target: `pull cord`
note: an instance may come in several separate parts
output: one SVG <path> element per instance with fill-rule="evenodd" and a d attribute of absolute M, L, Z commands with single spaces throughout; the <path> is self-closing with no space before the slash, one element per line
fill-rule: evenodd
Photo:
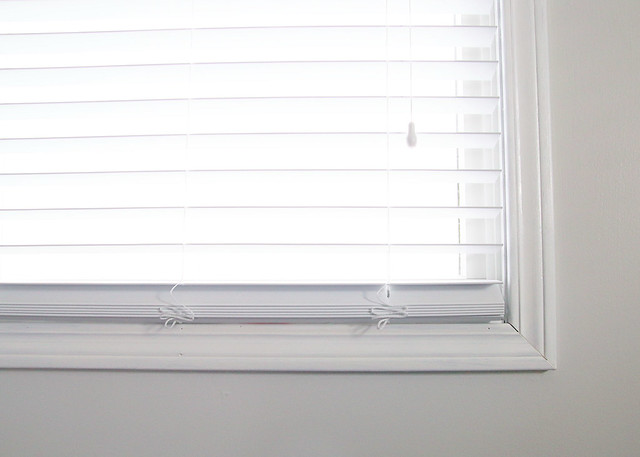
<path fill-rule="evenodd" d="M 413 38 L 412 0 L 409 0 L 409 85 L 410 121 L 408 126 L 407 145 L 412 148 L 417 145 L 417 136 L 413 116 L 413 44 L 412 46 Z"/>
<path fill-rule="evenodd" d="M 186 120 L 185 164 L 184 177 L 184 201 L 182 223 L 181 267 L 180 279 L 170 290 L 171 303 L 159 308 L 160 320 L 164 322 L 164 328 L 173 328 L 177 323 L 181 324 L 194 321 L 195 317 L 194 312 L 186 305 L 177 303 L 174 292 L 177 287 L 184 284 L 185 276 L 185 263 L 187 239 L 187 232 L 189 181 L 189 159 L 191 132 L 192 98 L 193 100 L 192 87 L 194 59 L 193 57 L 194 25 L 194 13 L 195 5 L 194 0 L 191 1 L 189 40 L 189 61 L 187 91 L 188 89 Z"/>

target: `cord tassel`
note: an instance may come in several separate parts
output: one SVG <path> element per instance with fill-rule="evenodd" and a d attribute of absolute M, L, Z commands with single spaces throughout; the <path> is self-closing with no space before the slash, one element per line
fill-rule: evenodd
<path fill-rule="evenodd" d="M 408 128 L 407 143 L 409 147 L 415 147 L 417 143 L 417 138 L 415 128 L 415 124 L 411 121 Z"/>

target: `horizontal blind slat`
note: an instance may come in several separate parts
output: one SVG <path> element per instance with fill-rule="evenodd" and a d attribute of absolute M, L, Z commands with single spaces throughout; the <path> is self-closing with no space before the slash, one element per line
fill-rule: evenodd
<path fill-rule="evenodd" d="M 97 4 L 79 0 L 61 0 L 54 2 L 43 0 L 24 0 L 9 2 L 0 2 L 0 29 L 9 33 L 98 31 L 103 30 L 131 30 L 184 27 L 191 26 L 191 4 L 177 0 L 114 0 Z M 195 27 L 237 27 L 301 25 L 305 26 L 324 25 L 374 25 L 385 24 L 387 8 L 385 2 L 365 0 L 344 0 L 340 1 L 308 0 L 303 3 L 286 0 L 274 0 L 267 3 L 257 0 L 237 0 L 231 4 L 225 1 L 197 0 L 193 6 Z M 428 23 L 455 25 L 451 14 L 457 13 L 479 15 L 490 15 L 494 0 L 449 0 L 443 1 L 416 2 L 413 6 L 412 17 L 415 24 Z M 408 24 L 408 2 L 391 2 L 388 19 L 391 24 Z"/>
<path fill-rule="evenodd" d="M 190 139 L 189 169 L 225 167 L 223 168 L 301 168 L 305 165 L 320 168 L 362 168 L 364 164 L 375 164 L 386 167 L 386 134 L 323 134 L 308 134 L 224 135 L 192 135 Z M 161 136 L 142 136 L 4 140 L 0 155 L 3 160 L 2 170 L 8 173 L 114 170 L 133 171 L 140 169 L 174 169 L 184 167 L 185 135 Z M 476 154 L 496 155 L 494 150 L 501 136 L 497 132 L 482 133 L 422 134 L 415 150 L 407 150 L 405 132 L 390 134 L 391 166 L 395 168 L 446 168 L 457 163 L 456 156 L 459 150 L 471 149 Z"/>
<path fill-rule="evenodd" d="M 198 65 L 193 67 L 190 90 L 185 82 L 188 78 L 189 68 L 183 65 L 11 70 L 0 71 L 0 84 L 9 88 L 0 95 L 0 103 L 32 103 L 137 100 L 152 99 L 201 98 L 246 97 L 347 97 L 386 96 L 386 64 L 382 62 L 334 62 L 323 63 L 250 64 L 238 65 Z M 418 97 L 456 96 L 456 79 L 448 78 L 434 79 L 434 73 L 416 70 L 413 96 Z M 393 97 L 405 97 L 409 95 L 410 68 L 408 63 L 389 63 L 389 95 Z M 468 87 L 473 80 L 487 81 L 492 77 L 491 67 L 495 68 L 495 64 L 478 62 L 478 74 L 468 73 L 460 79 L 458 84 L 466 83 Z M 489 84 L 477 85 L 476 89 L 468 92 L 470 96 L 496 97 L 494 86 Z M 58 90 L 51 91 L 50 86 L 54 80 Z"/>
<path fill-rule="evenodd" d="M 185 284 L 175 289 L 175 295 L 187 303 L 195 305 L 214 305 L 255 306 L 261 304 L 267 304 L 273 306 L 294 306 L 300 304 L 311 306 L 350 306 L 359 302 L 362 297 L 375 298 L 380 285 L 338 285 L 334 286 L 314 285 L 293 285 L 287 288 L 283 288 L 278 297 L 264 293 L 272 288 L 267 285 L 227 285 Z M 51 284 L 30 285 L 6 284 L 1 285 L 0 303 L 8 305 L 13 304 L 51 305 L 82 304 L 101 306 L 118 304 L 139 306 L 157 305 L 159 297 L 162 300 L 169 298 L 168 283 L 159 285 L 139 284 L 121 284 L 116 287 L 111 285 Z M 395 293 L 406 303 L 438 305 L 455 305 L 472 303 L 483 304 L 495 304 L 503 301 L 499 282 L 487 280 L 460 280 L 437 285 L 397 285 L 393 287 Z M 331 293 L 332 300 L 327 301 L 326 293 Z M 121 296 L 127 297 L 121 302 Z"/>
<path fill-rule="evenodd" d="M 356 96 L 352 95 L 311 95 L 307 94 L 302 96 L 247 96 L 197 97 L 187 98 L 183 97 L 167 98 L 141 98 L 105 100 L 38 102 L 22 102 L 0 103 L 6 109 L 18 112 L 31 110 L 36 112 L 41 109 L 45 114 L 51 110 L 61 109 L 61 114 L 65 114 L 63 110 L 83 110 L 87 108 L 100 111 L 103 106 L 113 106 L 117 104 L 125 108 L 128 103 L 132 106 L 144 104 L 175 103 L 190 101 L 194 103 L 209 104 L 231 104 L 235 102 L 241 105 L 245 103 L 271 103 L 304 101 L 310 104 L 315 102 L 346 103 L 352 103 L 388 100 L 393 104 L 409 100 L 418 106 L 418 110 L 430 113 L 485 114 L 493 113 L 498 106 L 499 97 L 491 96 L 484 96 L 480 97 L 470 96 L 451 97 L 443 96 L 401 96 L 365 95 Z"/>
<path fill-rule="evenodd" d="M 240 283 L 381 284 L 387 281 L 387 246 L 245 246 L 239 245 L 217 246 L 187 246 L 185 248 L 185 281 L 208 282 L 215 284 Z M 7 283 L 35 282 L 40 283 L 74 283 L 117 282 L 170 283 L 181 275 L 180 268 L 183 246 L 72 246 L 21 248 L 0 247 L 3 264 L 12 266 L 0 271 L 0 281 Z M 496 246 L 391 246 L 391 278 L 393 282 L 419 284 L 436 280 L 460 280 L 459 263 L 460 257 L 492 262 L 501 256 L 501 248 Z M 490 271 L 486 276 L 474 279 L 496 279 Z M 424 262 L 425 256 L 434 262 Z"/>
<path fill-rule="evenodd" d="M 173 30 L 103 33 L 86 33 L 80 38 L 76 34 L 0 35 L 0 52 L 2 68 L 53 67 L 170 64 L 185 62 L 185 57 L 197 62 L 303 61 L 342 60 L 346 61 L 373 60 L 403 60 L 455 60 L 455 47 L 468 46 L 479 49 L 489 49 L 495 36 L 495 27 L 412 27 L 411 33 L 415 40 L 423 40 L 426 46 L 417 47 L 413 55 L 409 55 L 409 27 L 390 27 L 387 46 L 387 29 L 383 26 L 373 27 L 305 27 L 193 30 L 193 48 L 190 48 L 191 30 Z"/>
<path fill-rule="evenodd" d="M 0 103 L 29 103 L 172 99 L 187 98 L 190 93 L 193 98 L 251 97 L 308 97 L 385 96 L 386 64 L 382 62 L 336 62 L 330 63 L 253 64 L 240 65 L 200 65 L 193 68 L 191 89 L 187 88 L 189 69 L 187 65 L 142 66 L 95 68 L 75 68 L 12 70 L 0 71 L 0 83 L 9 89 L 0 94 Z M 414 89 L 414 96 L 455 96 L 456 81 L 452 79 L 429 80 L 429 73 L 425 72 Z M 409 95 L 408 85 L 410 72 L 408 63 L 391 63 L 390 69 L 389 94 L 394 97 Z M 469 95 L 484 96 L 495 96 L 492 86 L 481 87 Z M 468 80 L 486 80 L 489 75 L 481 68 L 482 74 L 467 76 Z M 59 90 L 51 91 L 50 85 L 54 80 Z"/>
<path fill-rule="evenodd" d="M 280 99 L 195 100 L 191 102 L 189 129 L 195 133 L 236 133 L 253 132 L 257 133 L 302 132 L 361 132 L 382 133 L 387 131 L 386 109 L 387 103 L 384 98 L 328 99 Z M 0 107 L 0 124 L 3 128 L 0 138 L 30 138 L 174 134 L 185 133 L 187 102 L 183 101 L 88 103 L 28 105 L 5 105 Z M 495 99 L 480 98 L 460 99 L 449 98 L 445 99 L 414 99 L 414 118 L 417 124 L 427 126 L 431 132 L 454 132 L 460 129 L 456 116 L 459 108 L 482 116 L 482 128 L 488 131 L 497 130 L 497 120 L 493 113 L 499 105 Z M 406 99 L 390 99 L 390 131 L 400 131 L 406 129 L 406 115 L 410 101 Z M 278 112 L 279 116 L 272 116 L 272 112 Z"/>
<path fill-rule="evenodd" d="M 0 245 L 24 245 L 131 244 L 175 244 L 242 243 L 272 244 L 277 243 L 310 244 L 387 244 L 386 226 L 387 208 L 190 208 L 188 212 L 189 224 L 185 235 L 182 230 L 182 208 L 171 209 L 71 211 L 26 211 L 19 213 L 0 213 Z M 500 208 L 391 208 L 391 244 L 468 244 L 465 238 L 459 238 L 457 227 L 460 222 L 471 220 L 484 221 L 487 227 L 480 237 L 474 236 L 474 244 L 499 244 L 499 234 L 488 228 L 499 224 Z M 260 225 L 261 231 L 254 230 Z"/>
<path fill-rule="evenodd" d="M 387 168 L 386 135 L 373 134 L 369 135 L 289 135 L 220 135 L 191 137 L 187 166 L 189 170 L 216 169 L 344 169 Z M 0 155 L 3 173 L 42 173 L 157 170 L 162 171 L 185 169 L 185 160 L 186 136 L 89 138 L 44 140 L 4 140 Z M 420 143 L 413 150 L 407 150 L 405 134 L 389 137 L 390 154 L 389 165 L 394 169 L 453 169 L 458 167 L 458 157 L 461 153 L 480 158 L 477 165 L 487 168 L 500 166 L 498 151 L 493 147 L 497 142 L 498 134 L 454 134 L 449 141 L 434 142 L 433 136 L 422 135 Z"/>
<path fill-rule="evenodd" d="M 298 173 L 271 171 L 221 172 L 190 172 L 189 177 L 189 191 L 188 206 L 383 206 L 387 204 L 386 171 L 302 171 Z M 39 208 L 54 208 L 180 206 L 185 202 L 183 173 L 158 172 L 85 175 L 7 175 L 0 182 L 0 208 L 10 209 Z M 483 184 L 495 189 L 499 186 L 500 172 L 495 170 L 449 171 L 436 172 L 398 171 L 391 173 L 390 202 L 391 206 L 457 206 L 459 197 L 457 187 L 460 182 Z M 495 197 L 491 192 L 484 205 L 495 206 Z"/>

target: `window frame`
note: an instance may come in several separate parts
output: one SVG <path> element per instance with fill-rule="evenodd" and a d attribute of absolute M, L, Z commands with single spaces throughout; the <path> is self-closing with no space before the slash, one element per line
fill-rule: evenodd
<path fill-rule="evenodd" d="M 508 235 L 506 242 L 510 253 L 506 269 L 510 287 L 507 293 L 508 310 L 506 322 L 494 324 L 396 324 L 378 330 L 375 325 L 317 325 L 307 324 L 267 325 L 219 324 L 177 325 L 173 328 L 139 323 L 88 323 L 7 321 L 0 323 L 0 368 L 166 370 L 249 371 L 381 371 L 387 372 L 541 370 L 555 369 L 555 270 L 551 164 L 549 85 L 547 45 L 546 0 L 502 0 L 503 52 L 502 72 L 504 80 L 505 125 L 503 138 L 505 150 L 511 156 L 506 160 L 505 175 L 510 191 L 506 198 Z"/>

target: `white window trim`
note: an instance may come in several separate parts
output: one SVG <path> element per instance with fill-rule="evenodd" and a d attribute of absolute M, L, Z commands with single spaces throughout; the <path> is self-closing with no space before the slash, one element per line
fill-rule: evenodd
<path fill-rule="evenodd" d="M 503 73 L 511 92 L 506 94 L 507 125 L 506 151 L 515 151 L 515 160 L 508 161 L 507 178 L 516 190 L 508 202 L 512 238 L 507 241 L 513 255 L 508 270 L 510 277 L 508 324 L 393 324 L 379 331 L 375 325 L 178 325 L 171 329 L 151 324 L 123 324 L 32 322 L 0 322 L 0 368 L 270 371 L 481 371 L 508 370 L 547 370 L 556 368 L 555 331 L 555 271 L 551 174 L 550 119 L 546 18 L 546 0 L 503 0 L 506 45 Z"/>

